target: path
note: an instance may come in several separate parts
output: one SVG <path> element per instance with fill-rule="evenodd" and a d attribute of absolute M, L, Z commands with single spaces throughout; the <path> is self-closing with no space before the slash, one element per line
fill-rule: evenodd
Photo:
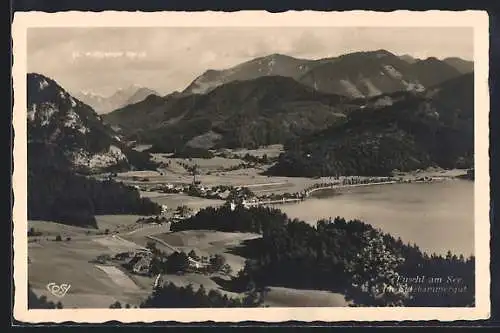
<path fill-rule="evenodd" d="M 386 182 L 380 182 L 368 183 L 354 184 L 336 185 L 332 185 L 311 189 L 306 191 L 307 196 L 316 191 L 320 190 L 329 189 L 344 188 L 355 187 L 368 186 L 383 185 L 400 183 L 397 181 L 388 181 Z"/>
<path fill-rule="evenodd" d="M 182 251 L 177 248 L 156 237 L 149 235 L 150 236 L 146 236 L 146 237 L 159 243 L 167 247 L 173 251 L 176 252 L 180 252 Z"/>
<path fill-rule="evenodd" d="M 157 233 L 168 232 L 170 232 L 171 221 L 166 223 L 158 224 L 144 226 L 140 228 L 135 229 L 127 233 L 126 235 L 132 235 L 138 232 L 148 230 L 155 229 L 159 229 Z"/>
<path fill-rule="evenodd" d="M 336 185 L 332 185 L 315 188 L 305 191 L 305 198 L 287 198 L 272 200 L 264 200 L 253 202 L 246 203 L 246 206 L 256 206 L 261 205 L 276 204 L 292 202 L 297 202 L 305 200 L 312 193 L 316 191 L 327 189 L 349 188 L 350 187 L 372 186 L 379 185 L 395 184 L 399 181 L 389 181 L 385 182 L 378 182 L 370 183 L 356 184 Z"/>

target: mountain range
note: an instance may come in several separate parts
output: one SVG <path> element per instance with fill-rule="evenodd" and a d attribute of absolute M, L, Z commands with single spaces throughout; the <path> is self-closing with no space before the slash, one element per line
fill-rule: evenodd
<path fill-rule="evenodd" d="M 336 57 L 314 60 L 299 59 L 280 54 L 274 54 L 254 59 L 225 70 L 208 70 L 197 78 L 185 89 L 184 93 L 205 94 L 219 86 L 233 81 L 250 80 L 265 76 L 282 76 L 292 78 L 299 82 L 322 92 L 353 97 L 370 97 L 385 93 L 407 90 L 421 91 L 426 88 L 473 70 L 472 63 L 458 58 L 449 58 L 443 61 L 432 57 L 421 60 L 407 55 L 399 56 L 385 50 L 350 53 Z"/>
<path fill-rule="evenodd" d="M 149 153 L 135 151 L 130 146 L 130 140 L 153 145 L 149 152 L 181 152 L 219 148 L 255 147 L 278 143 L 284 144 L 285 150 L 267 173 L 271 175 L 294 176 L 388 175 L 395 170 L 407 171 L 434 166 L 446 168 L 471 168 L 474 163 L 474 83 L 473 64 L 457 58 L 423 60 L 396 56 L 381 50 L 373 52 L 360 52 L 324 60 L 302 60 L 280 55 L 259 58 L 224 71 L 207 71 L 182 92 L 161 97 L 147 89 L 125 89 L 113 95 L 125 105 L 110 113 L 100 115 L 84 101 L 72 95 L 52 79 L 37 73 L 27 73 L 28 187 L 28 218 L 58 221 L 69 224 L 96 226 L 95 214 L 158 214 L 162 207 L 140 196 L 139 192 L 115 181 L 101 182 L 85 176 L 94 173 L 141 169 L 157 169 Z"/>
<path fill-rule="evenodd" d="M 240 147 L 255 148 L 261 145 L 280 143 L 301 135 L 323 129 L 343 118 L 348 110 L 356 107 L 360 102 L 351 102 L 348 97 L 319 92 L 290 78 L 281 76 L 265 76 L 251 80 L 231 82 L 218 87 L 206 94 L 177 95 L 164 98 L 151 96 L 144 101 L 115 111 L 103 117 L 104 121 L 121 129 L 121 133 L 128 139 L 153 144 L 155 151 L 176 151 L 187 146 L 197 148 Z"/>
<path fill-rule="evenodd" d="M 435 58 L 417 59 L 397 56 L 387 51 L 379 50 L 370 52 L 357 52 L 334 58 L 315 60 L 303 60 L 276 54 L 250 61 L 225 71 L 209 71 L 194 81 L 185 91 L 161 97 L 155 94 L 132 96 L 124 91 L 117 95 L 126 96 L 133 102 L 108 114 L 99 115 L 87 104 L 72 96 L 54 81 L 40 74 L 28 74 L 28 128 L 29 142 L 57 146 L 73 169 L 88 173 L 119 168 L 154 168 L 147 153 L 142 154 L 129 148 L 127 142 L 134 141 L 152 145 L 150 152 L 177 152 L 190 148 L 204 149 L 245 147 L 250 148 L 279 143 L 288 145 L 287 151 L 274 170 L 278 173 L 293 169 L 288 161 L 302 161 L 304 150 L 319 151 L 313 155 L 328 159 L 335 155 L 336 163 L 342 160 L 342 153 L 326 153 L 324 146 L 330 151 L 355 151 L 354 145 L 365 146 L 363 139 L 381 146 L 388 142 L 399 144 L 402 162 L 395 163 L 383 162 L 391 167 L 405 169 L 435 163 L 446 165 L 467 164 L 470 159 L 469 141 L 473 126 L 473 75 L 467 62 L 451 58 L 442 61 Z M 372 172 L 338 165 L 322 171 L 311 168 L 317 174 L 329 173 Z M 433 129 L 427 134 L 424 145 L 412 131 L 423 126 Z M 426 140 L 432 137 L 436 146 L 448 147 L 437 155 Z M 347 93 L 345 89 L 347 80 L 355 86 L 358 93 Z M 363 83 L 378 89 L 362 90 Z M 373 153 L 380 148 L 368 145 Z M 385 122 L 389 129 L 380 127 Z"/>
<path fill-rule="evenodd" d="M 125 138 L 154 145 L 153 151 L 162 152 L 175 151 L 189 147 L 199 148 L 238 147 L 254 148 L 261 145 L 281 143 L 324 129 L 343 120 L 350 111 L 360 107 L 366 107 L 368 102 L 384 106 L 390 96 L 391 103 L 407 95 L 422 94 L 444 82 L 464 75 L 453 66 L 435 58 L 419 59 L 397 56 L 385 50 L 369 52 L 357 52 L 338 57 L 318 60 L 303 60 L 277 54 L 251 60 L 227 70 L 217 71 L 209 70 L 195 80 L 183 92 L 164 96 L 150 96 L 141 102 L 121 108 L 103 116 L 104 121 L 118 129 Z M 456 66 L 465 66 L 468 62 L 452 60 Z"/>
<path fill-rule="evenodd" d="M 120 108 L 127 105 L 139 102 L 151 95 L 159 95 L 157 92 L 151 89 L 137 85 L 132 85 L 126 88 L 117 90 L 116 92 L 108 96 L 104 96 L 91 92 L 81 91 L 74 94 L 74 96 L 86 104 L 90 106 L 99 114 L 104 114 Z"/>
<path fill-rule="evenodd" d="M 53 80 L 40 74 L 30 73 L 27 76 L 27 102 L 28 108 L 27 112 L 28 146 L 37 146 L 39 151 L 43 151 L 43 147 L 53 147 L 64 156 L 71 168 L 82 173 L 100 172 L 112 168 L 124 168 L 139 167 L 146 163 L 149 157 L 145 154 L 141 154 L 130 149 L 113 130 L 102 122 L 101 118 L 92 108 L 71 95 Z M 40 162 L 37 157 L 33 162 Z"/>

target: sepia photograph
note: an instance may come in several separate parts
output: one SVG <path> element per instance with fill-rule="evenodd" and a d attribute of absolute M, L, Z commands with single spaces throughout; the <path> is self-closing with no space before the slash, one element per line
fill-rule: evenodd
<path fill-rule="evenodd" d="M 23 13 L 14 18 L 14 158 L 14 250 L 15 306 L 21 319 L 39 321 L 91 321 L 200 320 L 233 321 L 325 320 L 472 319 L 487 318 L 489 311 L 488 16 L 480 12 L 433 12 L 349 13 L 130 13 Z"/>

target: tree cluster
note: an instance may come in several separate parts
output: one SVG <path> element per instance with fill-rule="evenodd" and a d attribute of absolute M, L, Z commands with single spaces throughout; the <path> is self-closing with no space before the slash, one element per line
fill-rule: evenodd
<path fill-rule="evenodd" d="M 62 309 L 63 307 L 62 303 L 60 301 L 56 303 L 51 301 L 48 301 L 47 296 L 43 295 L 39 297 L 34 293 L 31 287 L 32 286 L 28 286 L 28 309 Z"/>
<path fill-rule="evenodd" d="M 177 287 L 174 283 L 169 283 L 155 290 L 140 306 L 142 308 L 213 308 L 215 307 L 220 308 L 224 307 L 229 308 L 256 307 L 261 305 L 262 299 L 258 293 L 251 292 L 241 298 L 231 298 L 217 290 L 209 290 L 208 293 L 202 284 L 196 291 L 191 284 L 185 287 Z"/>
<path fill-rule="evenodd" d="M 285 153 L 281 154 L 276 165 L 269 170 L 269 174 L 292 176 L 334 176 L 338 175 L 373 176 L 389 176 L 393 170 L 407 171 L 436 166 L 444 168 L 471 168 L 474 164 L 474 132 L 473 83 L 473 76 L 466 75 L 445 84 L 431 97 L 418 96 L 410 94 L 399 97 L 397 101 L 388 106 L 382 107 L 369 106 L 349 113 L 344 121 L 333 125 L 328 128 L 286 143 Z"/>
<path fill-rule="evenodd" d="M 292 288 L 321 289 L 339 292 L 352 299 L 355 305 L 376 306 L 398 305 L 411 306 L 471 306 L 474 302 L 474 257 L 458 257 L 450 253 L 445 257 L 434 254 L 430 255 L 423 252 L 416 245 L 404 244 L 401 240 L 384 233 L 359 220 L 348 221 L 338 217 L 333 220 L 320 220 L 315 227 L 297 219 L 291 220 L 279 210 L 262 207 L 254 207 L 247 209 L 239 205 L 234 211 L 224 205 L 219 208 L 206 208 L 191 218 L 173 225 L 173 230 L 204 229 L 232 232 L 253 232 L 262 234 L 262 237 L 248 242 L 244 248 L 239 250 L 239 254 L 248 258 L 244 268 L 233 282 L 236 288 L 243 289 L 253 282 L 260 288 L 273 285 L 287 286 Z M 415 276 L 440 277 L 445 279 L 449 276 L 459 276 L 462 280 L 465 290 L 445 293 L 422 293 L 415 289 L 411 292 L 403 277 Z"/>
<path fill-rule="evenodd" d="M 105 214 L 128 214 L 151 215 L 161 213 L 161 206 L 146 198 L 142 198 L 137 190 L 112 180 L 100 181 L 81 175 L 76 174 L 67 163 L 66 159 L 55 150 L 46 150 L 48 156 L 38 156 L 42 152 L 34 152 L 38 148 L 44 147 L 29 144 L 29 153 L 33 152 L 36 156 L 28 154 L 28 218 L 32 220 L 49 220 L 72 225 L 97 227 L 94 215 Z"/>

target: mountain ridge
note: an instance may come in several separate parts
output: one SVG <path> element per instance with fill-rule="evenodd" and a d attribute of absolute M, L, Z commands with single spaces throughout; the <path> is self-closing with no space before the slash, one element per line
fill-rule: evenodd
<path fill-rule="evenodd" d="M 207 94 L 198 94 L 145 101 L 113 112 L 104 117 L 106 122 L 122 128 L 124 135 L 132 139 L 140 139 L 151 144 L 163 142 L 164 149 L 173 150 L 184 147 L 188 142 L 196 137 L 213 133 L 221 139 L 209 148 L 223 146 L 235 147 L 240 146 L 254 147 L 267 144 L 280 143 L 282 139 L 288 139 L 306 131 L 312 131 L 334 122 L 343 117 L 344 107 L 337 107 L 348 99 L 343 96 L 321 93 L 290 78 L 279 76 L 264 76 L 253 80 L 233 81 L 217 87 Z"/>
<path fill-rule="evenodd" d="M 451 66 L 452 66 L 463 74 L 470 73 L 474 71 L 474 62 L 472 61 L 465 60 L 458 57 L 449 57 L 442 60 Z"/>
<path fill-rule="evenodd" d="M 285 152 L 279 158 L 277 163 L 269 170 L 269 174 L 283 176 L 315 176 L 364 175 L 372 176 L 383 175 L 390 175 L 394 170 L 407 171 L 435 166 L 446 168 L 471 168 L 474 162 L 474 74 L 466 74 L 434 86 L 422 94 L 398 93 L 393 102 L 375 106 L 377 97 L 365 108 L 354 111 L 348 115 L 346 121 L 308 136 L 303 136 L 285 146 Z M 387 99 L 390 95 L 382 98 Z"/>
<path fill-rule="evenodd" d="M 460 75 L 460 71 L 446 62 L 436 59 L 438 63 L 431 66 L 425 66 L 435 61 L 431 58 L 421 60 L 411 57 L 412 61 L 408 61 L 408 56 L 397 56 L 387 50 L 379 49 L 380 50 L 354 52 L 333 57 L 312 60 L 296 58 L 281 54 L 273 54 L 252 59 L 229 68 L 220 70 L 209 69 L 196 78 L 184 89 L 184 93 L 206 94 L 218 86 L 237 80 L 249 80 L 268 75 L 289 77 L 323 92 L 344 95 L 350 97 L 370 97 L 378 94 L 389 93 L 401 90 L 421 90 L 426 87 Z M 438 78 L 442 70 L 443 74 L 440 82 Z"/>
<path fill-rule="evenodd" d="M 99 114 L 104 114 L 120 108 L 124 106 L 142 101 L 150 95 L 161 95 L 153 89 L 134 84 L 125 88 L 121 88 L 110 95 L 106 96 L 92 92 L 81 91 L 74 94 L 74 96 L 86 104 L 90 106 Z"/>
<path fill-rule="evenodd" d="M 89 106 L 73 97 L 55 81 L 41 74 L 29 72 L 26 77 L 27 85 L 27 113 L 26 117 L 28 138 L 27 153 L 27 199 L 28 219 L 54 221 L 71 225 L 97 228 L 95 214 L 159 214 L 162 208 L 148 199 L 142 198 L 137 190 L 111 180 L 99 181 L 88 176 L 93 173 L 129 170 L 135 168 L 156 168 L 155 164 L 151 162 L 148 154 L 133 151 L 125 145 L 112 129 L 102 123 L 100 116 Z"/>
<path fill-rule="evenodd" d="M 132 167 L 140 167 L 146 165 L 153 167 L 146 161 L 150 158 L 145 154 L 132 151 L 122 140 L 118 134 L 102 122 L 102 118 L 89 106 L 71 95 L 54 80 L 37 73 L 27 73 L 27 109 L 28 143 L 39 143 L 57 146 L 75 170 L 85 173 L 99 172 L 111 168 L 126 169 Z"/>

